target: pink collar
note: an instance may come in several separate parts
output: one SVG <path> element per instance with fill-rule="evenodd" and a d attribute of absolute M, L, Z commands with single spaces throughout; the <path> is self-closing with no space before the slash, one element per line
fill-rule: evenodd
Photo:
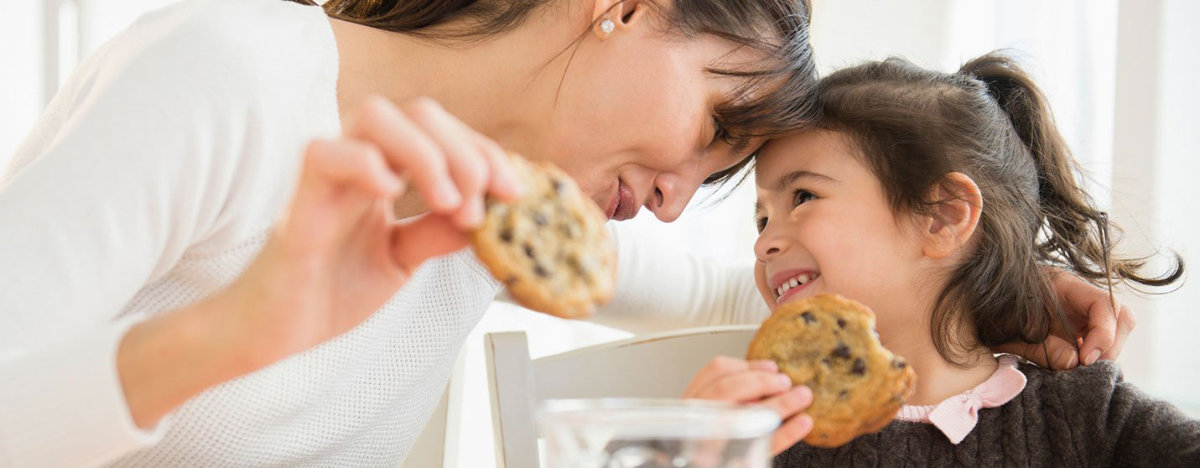
<path fill-rule="evenodd" d="M 1017 396 L 1024 388 L 1027 382 L 1026 377 L 1017 367 L 1017 357 L 1010 355 L 1000 355 L 998 369 L 984 382 L 974 388 L 947 399 L 936 405 L 920 406 L 904 405 L 895 419 L 907 421 L 930 423 L 943 432 L 953 444 L 958 444 L 972 431 L 978 420 L 979 409 L 1002 406 Z"/>

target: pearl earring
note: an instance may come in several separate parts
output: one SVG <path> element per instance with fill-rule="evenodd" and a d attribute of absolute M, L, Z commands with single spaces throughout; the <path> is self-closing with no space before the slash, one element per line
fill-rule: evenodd
<path fill-rule="evenodd" d="M 602 33 L 606 36 L 614 31 L 615 27 L 614 22 L 610 19 L 605 18 L 600 24 L 600 29 Z"/>

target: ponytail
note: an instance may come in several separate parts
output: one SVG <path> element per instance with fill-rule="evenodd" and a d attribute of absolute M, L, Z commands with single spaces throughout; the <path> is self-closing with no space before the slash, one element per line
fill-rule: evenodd
<path fill-rule="evenodd" d="M 930 190 L 955 171 L 974 179 L 985 203 L 964 259 L 943 274 L 945 282 L 930 311 L 930 332 L 936 350 L 950 362 L 960 363 L 961 352 L 1013 342 L 1042 343 L 1052 334 L 1071 340 L 1073 328 L 1052 286 L 1050 265 L 1061 268 L 1098 285 L 1107 285 L 1111 294 L 1113 281 L 1128 281 L 1149 286 L 1167 286 L 1181 279 L 1185 265 L 1176 254 L 1166 274 L 1155 276 L 1142 273 L 1146 258 L 1114 258 L 1113 227 L 1075 180 L 1081 172 L 1054 122 L 1046 100 L 1030 78 L 1011 60 L 994 52 L 965 64 L 958 73 L 948 74 L 924 69 L 902 59 L 893 58 L 837 71 L 820 81 L 821 127 L 849 135 L 866 163 L 879 180 L 895 213 L 936 217 L 939 200 L 929 200 Z"/>
<path fill-rule="evenodd" d="M 1169 273 L 1156 277 L 1138 273 L 1145 265 L 1147 258 L 1120 259 L 1112 257 L 1112 231 L 1120 232 L 1118 228 L 1108 222 L 1107 213 L 1097 210 L 1091 198 L 1077 185 L 1076 176 L 1082 172 L 1057 128 L 1045 97 L 1030 77 L 1009 58 L 993 52 L 962 65 L 959 73 L 980 80 L 1011 123 L 1013 129 L 1034 161 L 1037 172 L 1037 202 L 1043 224 L 1036 248 L 1043 263 L 1059 264 L 1094 282 L 1104 282 L 1111 288 L 1112 280 L 1127 280 L 1149 286 L 1166 286 L 1178 280 L 1183 275 L 1183 260 L 1176 254 Z"/>

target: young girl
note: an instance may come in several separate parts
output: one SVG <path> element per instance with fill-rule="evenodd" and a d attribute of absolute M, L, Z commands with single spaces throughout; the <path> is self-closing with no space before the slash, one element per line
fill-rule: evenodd
<path fill-rule="evenodd" d="M 882 344 L 910 361 L 919 376 L 917 389 L 891 426 L 833 450 L 798 444 L 778 456 L 777 466 L 883 466 L 916 465 L 1023 466 L 1137 465 L 1159 460 L 1194 466 L 1200 462 L 1200 422 L 1188 418 L 1169 404 L 1151 399 L 1124 381 L 1115 362 L 1107 361 L 1065 372 L 1048 371 L 1006 355 L 994 356 L 990 348 L 1014 340 L 1037 344 L 1072 327 L 1057 307 L 1048 265 L 1054 265 L 1097 282 L 1128 281 L 1156 287 L 1174 284 L 1183 274 L 1182 260 L 1175 258 L 1169 272 L 1159 278 L 1143 273 L 1143 261 L 1115 257 L 1106 215 L 1094 207 L 1074 179 L 1076 165 L 1054 124 L 1044 98 L 1029 77 L 1004 56 L 992 54 L 969 62 L 955 75 L 924 70 L 897 58 L 839 71 L 821 81 L 822 121 L 818 128 L 769 143 L 757 161 L 758 227 L 756 283 L 770 306 L 833 291 L 873 307 Z"/>

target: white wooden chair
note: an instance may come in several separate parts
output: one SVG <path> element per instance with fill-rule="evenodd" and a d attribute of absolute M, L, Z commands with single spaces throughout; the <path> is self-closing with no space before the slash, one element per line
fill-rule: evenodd
<path fill-rule="evenodd" d="M 739 325 L 690 329 L 638 337 L 607 343 L 531 360 L 525 332 L 491 333 L 485 336 L 486 365 L 488 369 L 497 464 L 501 468 L 534 468 L 540 466 L 537 431 L 533 414 L 541 401 L 549 399 L 613 397 L 679 398 L 695 374 L 714 357 L 719 355 L 743 357 L 758 325 Z"/>

